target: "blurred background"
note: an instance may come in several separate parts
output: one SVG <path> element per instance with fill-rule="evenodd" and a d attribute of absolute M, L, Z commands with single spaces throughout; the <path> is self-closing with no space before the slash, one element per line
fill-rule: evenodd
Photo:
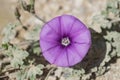
<path fill-rule="evenodd" d="M 106 6 L 106 1 L 108 0 L 101 0 L 103 1 L 99 0 L 36 0 L 35 8 L 37 15 L 44 19 L 46 21 L 47 21 L 56 16 L 64 14 L 71 14 L 78 17 L 81 20 L 85 23 L 88 24 L 91 22 L 91 18 L 96 14 L 98 14 L 102 11 L 100 10 L 104 10 Z M 7 24 L 11 22 L 14 22 L 15 21 L 14 10 L 15 12 L 15 7 L 17 4 L 18 0 L 0 0 L 0 29 L 2 29 Z M 22 17 L 25 19 L 30 16 L 26 13 L 22 13 L 24 14 Z M 28 1 L 30 0 L 26 0 L 24 1 Z M 24 15 L 26 16 L 25 18 Z"/>
<path fill-rule="evenodd" d="M 91 24 L 92 18 L 93 16 L 100 13 L 100 12 L 106 8 L 106 2 L 110 0 L 36 0 L 35 5 L 35 10 L 37 15 L 46 21 L 48 21 L 54 17 L 60 15 L 65 14 L 69 14 L 73 15 L 77 17 L 82 21 L 88 26 L 89 26 L 90 22 Z M 17 6 L 18 0 L 0 0 L 0 30 L 1 32 L 3 28 L 9 23 L 15 22 L 16 18 L 14 14 L 16 4 Z M 99 77 L 98 76 L 96 80 L 120 80 L 120 75 L 119 77 L 120 71 L 120 60 L 118 59 L 116 63 L 111 65 L 111 70 L 105 74 Z M 25 24 L 30 21 L 34 20 L 35 19 L 31 18 L 29 13 L 25 12 L 23 12 L 21 18 L 21 19 L 24 23 Z M 100 32 L 100 30 L 99 26 L 91 26 L 95 31 Z M 26 2 L 29 0 L 25 0 Z"/>

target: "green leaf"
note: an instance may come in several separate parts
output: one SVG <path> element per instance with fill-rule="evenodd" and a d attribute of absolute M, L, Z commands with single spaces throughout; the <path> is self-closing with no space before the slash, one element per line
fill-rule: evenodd
<path fill-rule="evenodd" d="M 85 73 L 84 69 L 80 70 L 73 70 L 72 75 L 73 76 L 78 76 L 76 77 L 83 75 Z"/>
<path fill-rule="evenodd" d="M 66 80 L 71 80 L 72 79 L 79 80 L 81 76 L 82 77 L 85 73 L 85 70 L 81 68 L 81 69 L 78 70 L 70 68 L 63 68 L 63 70 L 62 77 Z"/>
<path fill-rule="evenodd" d="M 35 47 L 33 50 L 34 53 L 38 55 L 39 55 L 41 51 L 40 48 L 41 47 Z"/>
<path fill-rule="evenodd" d="M 19 71 L 15 73 L 16 79 L 17 80 L 25 80 L 26 79 L 27 71 L 22 70 L 20 71 Z"/>
<path fill-rule="evenodd" d="M 116 48 L 112 50 L 114 51 L 110 54 L 111 56 L 112 57 L 116 56 L 120 57 L 120 42 L 119 44 L 120 40 L 120 33 L 115 31 L 111 31 L 113 32 L 107 32 L 108 35 L 104 36 L 104 38 L 108 40 L 110 43 L 111 41 L 112 46 Z M 108 49 L 107 48 L 107 50 L 108 50 Z"/>
<path fill-rule="evenodd" d="M 15 29 L 17 25 L 15 24 L 9 24 L 3 29 L 2 33 L 4 36 L 2 40 L 3 45 L 5 43 L 7 43 L 14 38 L 16 34 L 16 30 Z"/>
<path fill-rule="evenodd" d="M 23 60 L 30 54 L 27 52 L 19 49 L 15 49 L 14 51 L 13 49 L 13 58 L 11 62 L 11 65 L 15 67 L 19 67 L 19 66 L 23 65 L 24 61 Z"/>
<path fill-rule="evenodd" d="M 39 24 L 37 27 L 36 25 L 33 29 L 33 30 L 27 32 L 24 37 L 26 40 L 32 40 L 36 41 L 39 40 L 39 36 L 40 30 L 41 28 Z"/>
<path fill-rule="evenodd" d="M 7 44 L 8 49 L 4 51 L 4 55 L 5 54 L 12 59 L 11 60 L 10 62 L 12 66 L 17 68 L 22 65 L 23 65 L 24 61 L 22 60 L 26 59 L 26 57 L 30 54 L 26 51 L 21 49 L 19 49 L 19 47 L 12 45 L 14 46 L 8 45 Z"/>
<path fill-rule="evenodd" d="M 36 66 L 32 65 L 28 71 L 27 76 L 28 79 L 32 80 L 36 80 L 36 75 L 42 75 L 43 73 L 44 72 L 40 69 L 43 69 L 45 67 L 41 64 L 40 64 Z"/>
<path fill-rule="evenodd" d="M 7 50 L 9 45 L 7 44 L 2 44 L 2 48 L 6 50 Z"/>
<path fill-rule="evenodd" d="M 115 48 L 116 48 L 117 56 L 120 57 L 120 33 L 116 32 L 114 32 L 114 36 L 113 34 L 114 37 L 113 40 L 115 41 L 112 43 Z"/>
<path fill-rule="evenodd" d="M 97 72 L 96 75 L 99 76 L 103 74 L 106 70 L 106 67 L 99 67 Z"/>
<path fill-rule="evenodd" d="M 94 16 L 92 20 L 93 20 L 93 24 L 92 22 L 93 25 L 98 25 L 98 27 L 107 28 L 109 28 L 110 29 L 112 25 L 110 21 L 106 20 L 106 16 L 100 14 L 95 16 Z"/>

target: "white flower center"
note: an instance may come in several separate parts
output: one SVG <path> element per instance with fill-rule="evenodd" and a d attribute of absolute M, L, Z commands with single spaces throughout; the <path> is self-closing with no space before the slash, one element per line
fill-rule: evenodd
<path fill-rule="evenodd" d="M 70 41 L 68 37 L 64 37 L 66 38 L 62 38 L 61 43 L 62 45 L 67 46 L 70 44 Z"/>

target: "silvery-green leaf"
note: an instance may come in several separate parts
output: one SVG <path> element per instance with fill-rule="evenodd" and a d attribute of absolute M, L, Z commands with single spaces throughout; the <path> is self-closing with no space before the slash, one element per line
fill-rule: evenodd
<path fill-rule="evenodd" d="M 31 80 L 35 80 L 36 79 L 36 75 L 42 75 L 43 73 L 43 71 L 41 70 L 43 67 L 43 65 L 33 66 L 35 65 L 31 66 L 29 70 L 28 69 L 27 78 Z"/>
<path fill-rule="evenodd" d="M 39 24 L 37 27 L 36 25 L 33 29 L 33 30 L 27 32 L 24 36 L 25 39 L 28 40 L 32 40 L 36 41 L 39 40 L 39 36 L 40 30 L 41 28 Z"/>
<path fill-rule="evenodd" d="M 92 74 L 90 73 L 88 74 L 86 74 L 82 76 L 81 80 L 89 80 Z"/>
<path fill-rule="evenodd" d="M 96 73 L 97 77 L 99 75 L 101 75 L 105 72 L 106 68 L 104 67 L 99 67 L 98 69 L 100 70 Z"/>
<path fill-rule="evenodd" d="M 67 78 L 73 75 L 72 74 L 73 69 L 69 68 L 66 68 L 62 70 L 64 71 L 62 76 L 66 79 Z"/>
<path fill-rule="evenodd" d="M 95 67 L 91 69 L 91 72 L 96 72 L 98 70 L 97 67 Z"/>
<path fill-rule="evenodd" d="M 16 77 L 16 80 L 25 80 L 26 79 L 27 71 L 22 71 L 24 70 L 20 71 L 19 71 L 15 73 Z"/>
<path fill-rule="evenodd" d="M 40 48 L 41 47 L 37 47 L 33 49 L 33 52 L 38 55 L 39 55 L 41 51 Z"/>
<path fill-rule="evenodd" d="M 44 65 L 40 64 L 39 63 L 36 67 L 40 69 L 43 69 L 44 67 Z"/>
<path fill-rule="evenodd" d="M 8 24 L 3 30 L 2 32 L 3 36 L 2 43 L 7 43 L 15 37 L 16 33 L 15 27 L 18 25 L 15 24 Z"/>
<path fill-rule="evenodd" d="M 23 65 L 24 61 L 23 61 L 29 54 L 27 51 L 20 49 L 17 47 L 16 46 L 12 46 L 8 45 L 8 49 L 4 51 L 6 55 L 8 55 L 11 59 L 11 61 L 10 62 L 13 67 L 18 67 L 22 65 Z"/>

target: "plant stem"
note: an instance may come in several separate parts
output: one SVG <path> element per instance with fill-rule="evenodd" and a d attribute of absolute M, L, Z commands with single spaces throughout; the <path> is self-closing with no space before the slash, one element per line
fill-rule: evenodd
<path fill-rule="evenodd" d="M 120 18 L 116 18 L 118 19 L 113 19 L 111 22 L 111 23 L 118 22 L 120 21 Z"/>
<path fill-rule="evenodd" d="M 44 23 L 47 22 L 45 21 L 41 18 L 35 14 L 31 13 L 33 16 Z"/>
<path fill-rule="evenodd" d="M 46 80 L 48 80 L 48 78 L 53 71 L 56 67 L 53 66 L 49 71 L 45 79 Z"/>
<path fill-rule="evenodd" d="M 36 14 L 34 10 L 35 0 L 30 0 L 32 5 L 33 12 L 29 11 L 26 9 L 26 11 L 33 15 L 33 16 L 44 23 L 47 22 L 41 18 Z M 23 0 L 20 0 L 21 6 L 23 7 L 24 6 L 28 6 L 26 5 L 21 5 L 24 3 Z M 25 10 L 24 7 L 23 9 Z"/>

